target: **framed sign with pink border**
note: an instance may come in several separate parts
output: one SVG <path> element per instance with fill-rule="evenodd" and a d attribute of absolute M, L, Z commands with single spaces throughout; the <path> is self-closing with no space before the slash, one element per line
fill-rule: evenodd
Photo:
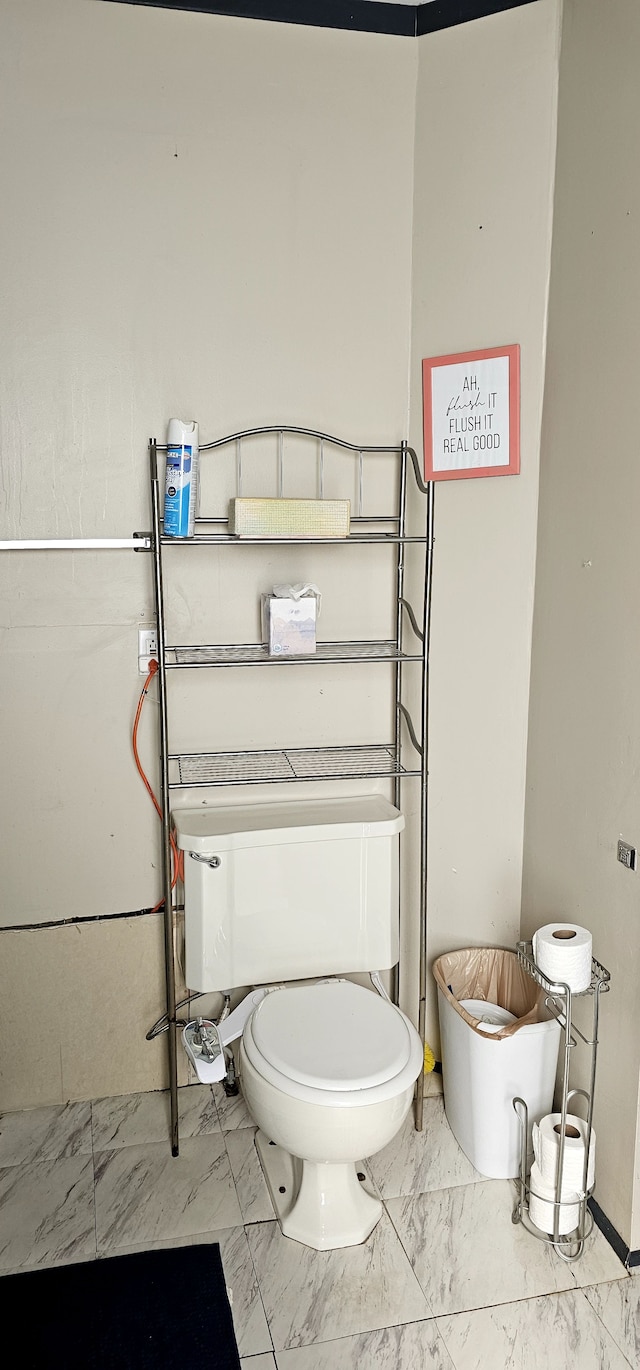
<path fill-rule="evenodd" d="M 446 480 L 518 474 L 520 453 L 520 349 L 518 344 L 427 359 L 423 360 L 423 393 L 425 476 L 427 480 Z"/>

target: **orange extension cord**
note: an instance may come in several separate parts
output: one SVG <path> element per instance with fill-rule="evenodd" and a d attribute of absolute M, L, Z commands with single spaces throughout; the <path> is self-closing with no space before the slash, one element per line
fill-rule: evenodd
<path fill-rule="evenodd" d="M 162 820 L 162 811 L 141 763 L 137 745 L 137 734 L 143 706 L 151 684 L 159 668 L 158 662 L 152 658 L 149 664 L 148 674 L 141 692 L 133 726 L 132 737 L 133 752 L 137 768 L 158 815 Z M 178 878 L 183 879 L 183 857 L 177 846 L 172 833 L 170 833 L 170 841 L 173 860 L 173 872 L 171 884 L 171 890 L 175 887 Z M 164 897 L 154 907 L 150 912 L 157 912 L 164 904 Z"/>

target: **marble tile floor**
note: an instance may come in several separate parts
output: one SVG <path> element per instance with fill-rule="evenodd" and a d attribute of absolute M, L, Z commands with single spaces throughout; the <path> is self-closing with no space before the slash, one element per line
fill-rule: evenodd
<path fill-rule="evenodd" d="M 514 1190 L 511 1182 L 483 1180 L 460 1151 L 446 1123 L 438 1076 L 430 1076 L 421 1134 L 409 1117 L 398 1139 L 364 1166 L 384 1205 L 383 1218 L 365 1245 L 321 1254 L 281 1237 L 255 1152 L 253 1127 L 241 1097 L 229 1101 L 220 1087 L 188 1086 L 180 1090 L 181 1141 L 179 1158 L 170 1155 L 168 1095 L 160 1093 L 106 1099 L 4 1115 L 0 1121 L 0 1274 L 163 1246 L 192 1245 L 196 1271 L 198 1243 L 220 1243 L 243 1370 L 448 1370 L 533 1370 L 548 1364 L 574 1364 L 582 1370 L 623 1370 L 640 1365 L 640 1276 L 629 1276 L 599 1231 L 592 1232 L 581 1260 L 571 1266 L 511 1221 Z"/>

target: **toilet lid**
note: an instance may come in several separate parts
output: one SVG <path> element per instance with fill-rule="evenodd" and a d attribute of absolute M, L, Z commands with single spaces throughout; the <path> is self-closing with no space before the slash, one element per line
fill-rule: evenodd
<path fill-rule="evenodd" d="M 351 1091 L 370 1088 L 394 1078 L 407 1066 L 411 1054 L 412 1042 L 407 1024 L 400 1011 L 376 993 L 348 981 L 335 981 L 278 990 L 267 994 L 252 1015 L 250 1022 L 250 1037 L 265 1060 L 289 1080 L 320 1090 Z"/>

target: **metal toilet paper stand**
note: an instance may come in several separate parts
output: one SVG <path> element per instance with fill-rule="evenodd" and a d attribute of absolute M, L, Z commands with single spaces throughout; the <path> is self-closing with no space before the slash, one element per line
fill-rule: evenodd
<path fill-rule="evenodd" d="M 553 1233 L 544 1233 L 531 1221 L 529 1209 L 531 1192 L 528 1159 L 529 1120 L 527 1103 L 520 1096 L 513 1097 L 513 1106 L 521 1124 L 521 1151 L 517 1201 L 511 1217 L 513 1224 L 522 1223 L 534 1237 L 552 1246 L 561 1258 L 569 1262 L 577 1260 L 583 1253 L 585 1241 L 593 1226 L 593 1217 L 587 1206 L 591 1189 L 587 1188 L 597 1057 L 600 995 L 610 989 L 610 974 L 596 959 L 592 957 L 591 984 L 578 997 L 567 984 L 552 981 L 539 969 L 533 958 L 531 942 L 522 941 L 516 947 L 518 960 L 527 972 L 546 993 L 545 1005 L 558 1020 L 564 1032 L 564 1053 L 560 1113 L 560 1129 L 555 1188 Z M 586 1141 L 577 1227 L 568 1234 L 560 1234 L 562 1184 L 567 1116 L 570 1102 L 579 1097 L 586 1101 Z M 577 1044 L 578 1037 L 591 1051 L 589 1089 L 569 1089 L 571 1051 Z M 591 995 L 593 1006 L 591 1037 L 585 1036 L 572 1020 L 573 998 Z M 562 1202 L 566 1208 L 566 1196 Z"/>

